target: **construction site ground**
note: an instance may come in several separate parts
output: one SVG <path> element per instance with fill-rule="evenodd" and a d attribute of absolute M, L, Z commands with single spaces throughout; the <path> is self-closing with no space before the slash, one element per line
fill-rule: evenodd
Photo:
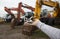
<path fill-rule="evenodd" d="M 49 37 L 42 32 L 40 31 L 42 30 L 36 30 L 34 34 L 31 36 L 29 36 L 23 35 L 21 31 L 22 27 L 23 26 L 16 26 L 16 28 L 11 30 L 10 24 L 11 25 L 10 23 L 3 23 L 5 24 L 0 24 L 0 39 L 49 39 Z"/>

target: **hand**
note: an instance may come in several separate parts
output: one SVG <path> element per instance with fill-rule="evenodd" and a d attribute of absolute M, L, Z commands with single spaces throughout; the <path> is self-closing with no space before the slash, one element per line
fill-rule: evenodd
<path fill-rule="evenodd" d="M 24 25 L 31 25 L 36 26 L 39 21 L 39 19 L 33 19 L 35 20 L 31 23 L 25 22 Z"/>
<path fill-rule="evenodd" d="M 29 25 L 33 25 L 36 26 L 39 21 L 39 19 L 35 19 L 32 24 Z"/>
<path fill-rule="evenodd" d="M 26 26 L 31 24 L 27 22 L 26 22 L 23 24 Z"/>

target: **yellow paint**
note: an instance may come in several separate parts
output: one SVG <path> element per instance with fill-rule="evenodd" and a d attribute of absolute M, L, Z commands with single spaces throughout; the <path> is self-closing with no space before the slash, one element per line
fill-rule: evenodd
<path fill-rule="evenodd" d="M 38 0 L 36 0 L 36 4 L 35 9 L 34 18 L 36 19 L 40 19 L 41 7 L 38 2 Z"/>

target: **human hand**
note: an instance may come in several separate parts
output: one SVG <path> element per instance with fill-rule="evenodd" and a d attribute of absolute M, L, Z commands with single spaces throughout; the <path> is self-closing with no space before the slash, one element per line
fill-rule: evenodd
<path fill-rule="evenodd" d="M 39 19 L 33 19 L 35 20 L 31 23 L 25 22 L 24 25 L 31 25 L 36 26 L 39 21 Z"/>
<path fill-rule="evenodd" d="M 35 20 L 31 23 L 33 24 L 29 24 L 32 25 L 36 26 L 39 21 L 39 19 L 33 19 Z"/>

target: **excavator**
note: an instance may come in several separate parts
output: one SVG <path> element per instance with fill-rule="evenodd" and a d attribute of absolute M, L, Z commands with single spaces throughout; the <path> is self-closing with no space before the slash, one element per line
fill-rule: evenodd
<path fill-rule="evenodd" d="M 15 28 L 13 27 L 20 24 L 22 24 L 20 25 L 24 24 L 24 19 L 21 19 L 20 13 L 22 13 L 24 16 L 25 13 L 23 9 L 22 8 L 22 7 L 32 10 L 30 11 L 34 11 L 36 9 L 26 4 L 22 5 L 24 4 L 21 2 L 18 4 L 18 8 L 10 8 L 4 7 L 4 9 L 8 14 L 12 16 L 14 20 L 12 21 L 11 26 L 11 27 Z M 14 14 L 10 11 L 17 11 L 17 18 L 15 18 Z M 28 17 L 32 16 L 30 14 L 30 13 L 31 12 L 26 12 L 30 15 Z M 21 23 L 20 20 L 23 20 Z M 15 25 L 15 24 L 16 24 L 16 25 Z"/>
<path fill-rule="evenodd" d="M 53 19 L 54 19 L 54 23 L 59 23 L 60 24 L 59 18 L 60 20 L 60 15 L 59 10 L 60 12 L 59 3 L 58 2 L 54 2 L 51 0 L 46 1 L 48 0 L 36 0 L 36 4 L 34 16 L 35 18 L 40 19 L 42 17 L 40 17 L 42 5 L 45 5 L 50 7 L 54 7 L 53 15 L 51 16 L 54 16 L 50 18 Z M 50 21 L 50 20 L 49 19 L 49 21 Z"/>
<path fill-rule="evenodd" d="M 10 8 L 4 7 L 4 9 L 7 13 L 11 15 L 12 14 L 14 14 L 10 11 L 17 11 L 18 12 L 17 17 L 18 18 L 20 18 L 20 12 L 24 14 L 25 13 L 23 9 L 22 8 L 22 7 L 32 10 L 30 11 L 34 11 L 36 9 L 26 4 L 23 5 L 23 3 L 21 1 L 18 6 L 18 8 Z M 20 10 L 19 11 L 19 9 L 20 9 Z"/>
<path fill-rule="evenodd" d="M 36 0 L 36 4 L 34 12 L 35 12 L 34 15 L 34 19 L 41 19 L 41 17 L 40 17 L 42 5 L 45 5 L 50 7 L 54 7 L 53 17 L 50 18 L 55 20 L 54 21 L 60 21 L 59 18 L 60 20 L 60 15 L 59 10 L 60 12 L 59 3 L 58 2 L 54 2 L 51 0 L 46 1 L 48 0 Z M 33 28 L 33 25 L 25 25 L 23 28 L 22 33 L 26 35 L 30 35 L 34 32 L 32 31 L 36 31 L 34 29 L 35 25 Z M 59 23 L 60 23 L 60 22 L 57 22 Z M 57 19 L 58 20 L 56 20 L 56 19 Z M 50 21 L 50 20 L 49 19 L 49 21 Z M 28 23 L 29 23 L 29 22 L 28 21 Z"/>

